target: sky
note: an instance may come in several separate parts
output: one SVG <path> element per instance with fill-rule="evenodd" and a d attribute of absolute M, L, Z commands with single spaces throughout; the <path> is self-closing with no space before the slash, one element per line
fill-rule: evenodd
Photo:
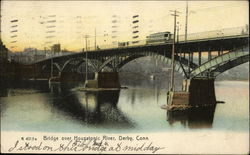
<path fill-rule="evenodd" d="M 74 51 L 78 51 L 82 48 L 86 46 L 85 41 L 85 36 L 88 35 L 88 46 L 94 46 L 95 40 L 97 45 L 101 46 L 103 45 L 108 46 L 116 41 L 120 42 L 125 41 L 132 41 L 133 31 L 135 30 L 139 31 L 137 40 L 145 40 L 146 36 L 152 33 L 167 31 L 173 32 L 174 24 L 174 18 L 171 14 L 170 10 L 176 10 L 180 12 L 177 20 L 180 26 L 180 34 L 184 34 L 185 30 L 185 17 L 186 1 L 9 1 L 3 0 L 1 3 L 1 38 L 4 44 L 12 51 L 21 51 L 25 48 L 30 47 L 40 49 L 48 48 L 53 44 L 60 43 L 62 48 Z M 249 16 L 248 1 L 188 1 L 189 8 L 188 25 L 188 33 L 194 33 L 221 29 L 235 27 L 244 26 L 249 23 Z M 131 23 L 136 19 L 140 21 L 135 24 Z M 135 15 L 139 16 L 136 18 L 131 18 Z M 19 20 L 16 22 L 10 22 L 14 20 Z M 139 26 L 136 28 L 131 28 L 134 26 Z"/>

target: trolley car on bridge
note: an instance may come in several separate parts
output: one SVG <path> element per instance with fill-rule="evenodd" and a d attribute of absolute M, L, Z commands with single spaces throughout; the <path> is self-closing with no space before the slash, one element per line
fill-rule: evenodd
<path fill-rule="evenodd" d="M 161 43 L 165 43 L 172 42 L 173 38 L 173 36 L 170 32 L 166 31 L 167 32 L 161 32 L 150 34 L 150 35 L 145 38 L 147 38 L 146 40 L 146 44 L 150 44 Z"/>

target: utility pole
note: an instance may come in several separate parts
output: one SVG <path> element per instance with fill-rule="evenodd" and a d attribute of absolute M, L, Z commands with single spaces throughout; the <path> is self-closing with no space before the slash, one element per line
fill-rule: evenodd
<path fill-rule="evenodd" d="M 53 57 L 54 51 L 53 53 L 53 48 L 50 50 L 52 50 L 51 53 L 51 79 L 53 76 Z"/>
<path fill-rule="evenodd" d="M 172 60 L 171 69 L 172 67 L 171 74 L 171 80 L 170 91 L 174 91 L 174 70 L 175 60 L 174 62 L 175 58 L 175 43 L 176 29 L 176 17 L 180 15 L 177 15 L 177 13 L 181 13 L 175 10 L 173 12 L 172 10 L 170 11 L 175 13 L 170 15 L 174 16 L 174 34 L 173 38 L 172 53 Z"/>
<path fill-rule="evenodd" d="M 85 68 L 86 66 L 85 77 L 85 81 L 87 81 L 88 75 L 87 76 L 88 72 L 88 59 L 87 52 L 88 54 L 87 49 L 87 40 L 89 36 L 87 35 L 83 36 L 85 37 L 86 51 L 86 58 L 85 63 L 86 61 Z"/>
<path fill-rule="evenodd" d="M 188 1 L 186 1 L 186 15 L 185 30 L 185 42 L 187 46 L 187 36 L 188 22 Z M 191 61 L 190 63 L 191 59 L 190 51 L 188 51 L 188 79 L 190 77 L 190 73 L 191 71 L 190 67 Z"/>
<path fill-rule="evenodd" d="M 179 43 L 179 33 L 181 24 L 178 22 L 177 23 L 177 46 Z M 179 58 L 180 63 L 181 61 L 182 54 L 180 49 L 177 49 L 178 53 L 176 54 L 180 57 Z"/>
<path fill-rule="evenodd" d="M 185 42 L 187 42 L 187 35 L 188 21 L 188 1 L 186 1 L 186 15 L 185 28 Z"/>
<path fill-rule="evenodd" d="M 95 30 L 95 51 L 97 49 L 96 42 L 96 27 Z"/>
<path fill-rule="evenodd" d="M 180 26 L 179 22 L 177 22 L 177 45 L 179 42 L 179 34 Z"/>
<path fill-rule="evenodd" d="M 90 45 L 90 40 L 88 40 L 88 50 L 91 50 L 91 45 L 90 47 L 91 43 Z"/>

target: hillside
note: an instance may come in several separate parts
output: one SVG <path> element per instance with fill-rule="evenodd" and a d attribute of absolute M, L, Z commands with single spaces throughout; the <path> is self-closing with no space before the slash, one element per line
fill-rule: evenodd
<path fill-rule="evenodd" d="M 146 58 L 142 58 L 132 61 L 124 66 L 123 67 L 120 72 L 120 75 L 125 76 L 130 76 L 128 77 L 135 76 L 133 77 L 139 79 L 141 78 L 146 79 L 150 78 L 151 75 L 157 75 L 157 78 L 161 79 L 167 77 L 165 76 L 170 74 L 170 72 L 165 70 L 171 66 L 168 66 L 158 61 L 156 62 L 155 60 L 148 57 L 144 57 Z M 217 80 L 249 80 L 249 62 L 233 68 L 225 72 L 218 76 Z M 176 73 L 176 77 L 178 78 L 182 78 L 180 74 Z"/>

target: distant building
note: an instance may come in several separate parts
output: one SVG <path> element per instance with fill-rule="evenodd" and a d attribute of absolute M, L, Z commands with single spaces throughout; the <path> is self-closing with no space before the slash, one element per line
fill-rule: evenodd
<path fill-rule="evenodd" d="M 4 44 L 3 46 L 3 42 L 0 40 L 0 62 L 2 63 L 3 62 L 7 62 L 8 60 L 8 50 Z"/>
<path fill-rule="evenodd" d="M 7 73 L 9 69 L 9 64 L 10 64 L 8 60 L 8 50 L 4 44 L 3 43 L 1 39 L 0 40 L 0 83 L 4 82 L 7 77 Z M 1 90 L 0 92 L 0 97 L 1 95 Z M 2 88 L 2 85 L 1 86 Z"/>
<path fill-rule="evenodd" d="M 64 49 L 60 52 L 65 53 L 70 53 L 72 52 L 66 49 Z"/>
<path fill-rule="evenodd" d="M 45 51 L 36 49 L 37 48 L 25 48 L 23 52 L 18 52 L 14 53 L 11 55 L 11 59 L 12 61 L 25 64 L 35 62 L 46 58 L 46 54 Z"/>
<path fill-rule="evenodd" d="M 38 50 L 35 48 L 26 48 L 25 47 L 24 52 L 36 52 Z"/>
<path fill-rule="evenodd" d="M 32 60 L 31 56 L 28 55 L 22 52 L 18 52 L 14 53 L 11 57 L 11 61 L 19 63 L 25 63 L 23 64 L 28 63 L 32 62 Z"/>
<path fill-rule="evenodd" d="M 58 56 L 70 54 L 73 52 L 66 49 L 61 50 L 60 44 L 54 44 L 51 48 L 54 52 L 49 51 L 45 49 L 44 50 L 40 50 L 36 48 L 31 47 L 27 48 L 26 48 L 21 52 L 16 52 L 12 54 L 11 55 L 11 61 L 23 64 L 27 64 L 32 63 L 48 58 L 55 56 Z"/>
<path fill-rule="evenodd" d="M 55 45 L 51 46 L 51 51 L 57 53 L 61 52 L 61 48 L 60 44 L 53 44 Z"/>
<path fill-rule="evenodd" d="M 33 60 L 34 62 L 35 60 L 35 62 L 46 58 L 46 55 L 44 54 L 36 54 L 38 55 L 34 55 Z"/>

